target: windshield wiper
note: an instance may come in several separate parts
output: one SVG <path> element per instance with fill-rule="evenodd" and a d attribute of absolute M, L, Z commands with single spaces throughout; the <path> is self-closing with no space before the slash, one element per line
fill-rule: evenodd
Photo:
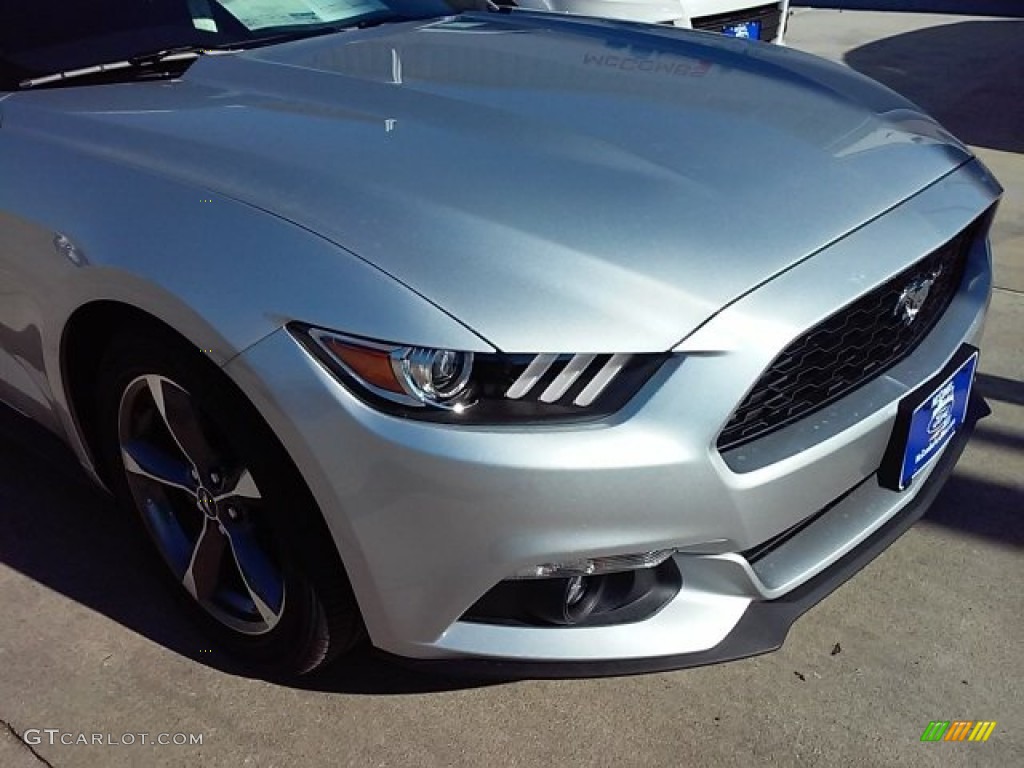
<path fill-rule="evenodd" d="M 339 23 L 331 23 L 258 37 L 240 40 L 217 46 L 181 45 L 118 61 L 58 72 L 24 80 L 19 83 L 19 88 L 23 90 L 52 85 L 75 79 L 100 76 L 127 70 L 149 70 L 167 63 L 195 60 L 203 55 L 229 52 L 316 37 L 354 29 L 364 29 L 390 22 L 410 20 L 417 18 L 386 11 L 369 15 Z"/>
<path fill-rule="evenodd" d="M 263 47 L 275 44 L 295 41 L 357 29 L 365 29 L 392 22 L 412 20 L 418 17 L 399 14 L 388 11 L 365 15 L 351 20 L 339 22 L 319 24 L 305 28 L 293 29 L 289 31 L 243 40 L 234 45 L 240 48 L 247 48 Z"/>
<path fill-rule="evenodd" d="M 207 47 L 195 45 L 182 45 L 132 57 L 127 59 L 59 72 L 24 80 L 19 83 L 19 89 L 27 89 L 59 83 L 71 80 L 128 70 L 148 70 L 163 64 L 194 60 L 205 54 L 216 53 L 226 53 L 239 48 L 235 43 L 229 46 L 215 47 Z"/>

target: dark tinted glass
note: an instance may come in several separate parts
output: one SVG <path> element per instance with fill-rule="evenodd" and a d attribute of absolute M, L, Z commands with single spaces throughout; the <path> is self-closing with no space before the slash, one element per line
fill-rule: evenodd
<path fill-rule="evenodd" d="M 457 0 L 453 5 L 443 0 L 366 0 L 352 2 L 349 16 L 344 4 L 309 2 L 311 8 L 342 8 L 340 13 L 320 23 L 315 13 L 298 16 L 296 23 L 267 26 L 251 22 L 259 15 L 248 11 L 261 3 L 247 4 L 244 0 L 20 0 L 0 1 L 0 89 L 13 88 L 22 79 L 127 59 L 161 50 L 183 46 L 241 45 L 275 33 L 311 34 L 344 16 L 339 23 L 439 16 L 470 7 L 486 8 L 486 0 Z M 282 9 L 302 6 L 302 0 L 280 0 Z"/>

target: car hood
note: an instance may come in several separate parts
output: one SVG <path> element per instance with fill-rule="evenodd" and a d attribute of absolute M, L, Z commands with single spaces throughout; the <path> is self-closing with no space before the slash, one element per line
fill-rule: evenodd
<path fill-rule="evenodd" d="M 639 352 L 668 350 L 730 302 L 907 198 L 970 158 L 966 149 L 890 91 L 833 64 L 785 49 L 686 31 L 653 31 L 629 24 L 515 13 L 479 14 L 389 25 L 244 52 L 202 57 L 179 81 L 32 92 L 14 96 L 5 106 L 5 123 L 56 134 L 63 141 L 241 200 L 317 233 L 376 266 L 505 351 Z M 343 286 L 317 285 L 309 291 L 337 291 L 338 301 L 353 300 Z"/>

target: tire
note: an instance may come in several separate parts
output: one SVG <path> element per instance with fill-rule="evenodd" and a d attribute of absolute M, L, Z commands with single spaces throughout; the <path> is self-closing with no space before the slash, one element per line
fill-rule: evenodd
<path fill-rule="evenodd" d="M 359 612 L 342 564 L 325 523 L 309 491 L 281 445 L 250 402 L 206 356 L 176 336 L 157 330 L 119 334 L 104 355 L 95 393 L 98 418 L 98 450 L 107 481 L 119 503 L 137 523 L 145 545 L 179 601 L 210 638 L 253 671 L 271 677 L 290 677 L 316 672 L 357 644 L 364 635 Z"/>

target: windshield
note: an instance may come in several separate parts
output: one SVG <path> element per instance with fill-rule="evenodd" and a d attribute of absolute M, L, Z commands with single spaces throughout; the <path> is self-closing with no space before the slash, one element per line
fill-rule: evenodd
<path fill-rule="evenodd" d="M 39 0 L 4 2 L 0 2 L 0 90 L 16 88 L 20 82 L 33 78 L 144 56 L 168 49 L 242 47 L 324 33 L 344 28 L 396 20 L 427 18 L 449 14 L 468 7 L 485 7 L 485 2 L 449 0 L 87 0 Z M 137 72 L 122 70 L 115 76 L 126 80 L 139 76 Z M 177 64 L 178 73 L 187 64 Z"/>

